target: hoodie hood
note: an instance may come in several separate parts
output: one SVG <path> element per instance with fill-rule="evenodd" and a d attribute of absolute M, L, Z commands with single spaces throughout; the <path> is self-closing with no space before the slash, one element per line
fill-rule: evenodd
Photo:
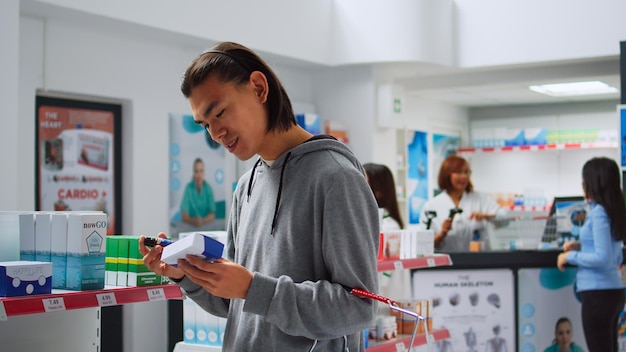
<path fill-rule="evenodd" d="M 310 153 L 325 152 L 331 152 L 338 153 L 348 160 L 365 176 L 364 170 L 358 160 L 346 145 L 340 142 L 332 136 L 328 135 L 315 135 L 301 144 L 280 155 L 270 167 L 263 159 L 258 158 L 252 169 L 248 183 L 247 192 L 247 199 L 249 200 L 253 192 L 255 175 L 257 171 L 260 171 L 259 166 L 268 170 L 275 170 L 280 169 L 280 176 L 273 217 L 272 216 L 271 233 L 273 235 L 279 211 L 285 173 L 289 166 L 289 162 L 293 161 L 294 166 L 301 159 Z"/>

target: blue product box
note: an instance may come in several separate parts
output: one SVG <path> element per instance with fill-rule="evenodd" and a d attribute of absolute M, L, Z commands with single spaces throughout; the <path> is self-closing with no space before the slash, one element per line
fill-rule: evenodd
<path fill-rule="evenodd" d="M 8 262 L 0 262 L 0 297 L 4 297 L 27 296 L 41 294 L 50 294 L 52 287 L 52 266 L 50 262 L 24 261 L 10 261 Z"/>
<path fill-rule="evenodd" d="M 201 233 L 194 233 L 181 239 L 180 239 L 164 248 L 162 254 L 161 260 L 166 263 L 175 266 L 178 259 L 184 259 L 188 255 L 194 255 L 199 256 L 208 260 L 214 260 L 222 257 L 224 244 L 212 238 Z"/>
<path fill-rule="evenodd" d="M 317 135 L 322 132 L 322 126 L 321 119 L 319 115 L 306 113 L 304 114 L 296 114 L 296 120 L 299 126 L 300 126 L 312 134 Z"/>
<path fill-rule="evenodd" d="M 512 129 L 507 129 L 506 131 L 507 135 L 504 141 L 504 146 L 520 146 L 524 145 L 525 141 L 525 132 L 524 130 Z"/>

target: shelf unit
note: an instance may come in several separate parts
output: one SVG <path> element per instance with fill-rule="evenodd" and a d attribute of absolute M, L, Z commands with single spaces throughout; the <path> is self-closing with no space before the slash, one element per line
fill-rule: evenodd
<path fill-rule="evenodd" d="M 388 342 L 370 341 L 370 346 L 365 350 L 368 352 L 396 352 L 409 351 L 409 347 L 411 336 L 409 335 L 401 335 L 393 340 Z M 424 345 L 427 343 L 427 338 L 429 343 L 446 339 L 450 337 L 448 330 L 443 329 L 433 331 L 427 335 L 425 334 L 417 334 L 414 340 L 413 347 Z"/>
<path fill-rule="evenodd" d="M 429 268 L 439 266 L 448 266 L 452 265 L 451 257 L 447 254 L 434 254 L 434 255 L 415 258 L 394 260 L 384 260 L 378 261 L 377 267 L 379 272 L 386 271 L 408 269 L 414 269 Z"/>
<path fill-rule="evenodd" d="M 556 144 L 536 145 L 516 146 L 494 147 L 490 147 L 476 148 L 472 147 L 462 148 L 458 148 L 457 153 L 501 152 L 545 151 L 554 150 L 569 150 L 592 149 L 610 149 L 618 147 L 618 142 L 613 142 L 607 141 L 605 142 L 597 142 L 575 143 Z"/>
<path fill-rule="evenodd" d="M 378 261 L 377 267 L 379 272 L 386 271 L 395 270 L 429 268 L 439 266 L 448 266 L 452 265 L 452 260 L 448 254 L 433 254 L 435 255 L 409 259 Z M 409 350 L 410 335 L 401 335 L 397 338 L 390 341 L 370 341 L 370 347 L 367 348 L 367 352 L 400 352 Z M 419 346 L 431 342 L 439 341 L 450 337 L 448 330 L 444 329 L 441 329 L 430 332 L 428 335 L 424 334 L 417 334 L 414 341 L 413 347 Z M 187 344 L 183 342 L 178 342 L 173 352 L 194 352 L 198 351 L 209 352 L 220 351 L 221 349 L 217 347 Z"/>
<path fill-rule="evenodd" d="M 428 342 L 429 343 L 446 339 L 450 337 L 448 329 L 439 329 L 430 332 L 428 335 L 424 334 L 417 334 L 413 343 L 413 346 L 409 346 L 411 337 L 410 335 L 401 335 L 397 338 L 389 341 L 370 341 L 366 352 L 396 352 L 409 351 L 409 348 L 424 345 Z M 452 260 L 448 254 L 434 254 L 432 255 L 409 259 L 389 260 L 382 260 L 377 262 L 377 268 L 379 272 L 395 270 L 402 270 L 430 268 L 440 266 L 452 266 Z"/>
<path fill-rule="evenodd" d="M 138 287 L 124 287 L 108 286 L 101 290 L 78 291 L 54 290 L 51 294 L 41 295 L 0 298 L 0 321 L 7 321 L 9 317 L 29 314 L 55 312 L 69 310 L 110 306 L 141 302 L 175 299 L 183 299 L 183 294 L 179 286 L 172 284 Z"/>

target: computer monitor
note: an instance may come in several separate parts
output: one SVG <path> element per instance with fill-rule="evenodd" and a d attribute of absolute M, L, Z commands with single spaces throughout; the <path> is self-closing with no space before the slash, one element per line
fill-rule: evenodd
<path fill-rule="evenodd" d="M 583 196 L 566 196 L 564 197 L 554 197 L 551 209 L 549 214 L 550 218 L 547 220 L 546 225 L 542 239 L 543 242 L 556 242 L 560 247 L 565 241 L 574 240 L 578 240 L 580 229 L 584 222 L 589 211 L 589 206 Z"/>

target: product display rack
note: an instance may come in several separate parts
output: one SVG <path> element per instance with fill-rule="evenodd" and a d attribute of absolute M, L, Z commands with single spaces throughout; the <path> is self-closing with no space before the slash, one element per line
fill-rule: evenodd
<path fill-rule="evenodd" d="M 103 309 L 112 309 L 116 306 L 134 303 L 163 301 L 183 298 L 183 293 L 177 285 L 171 284 L 163 284 L 153 286 L 131 287 L 105 286 L 105 289 L 82 291 L 52 290 L 52 294 L 0 298 L 0 340 L 3 346 L 14 352 L 47 351 L 86 351 L 100 352 L 102 337 L 102 317 Z"/>
<path fill-rule="evenodd" d="M 180 287 L 171 283 L 161 285 L 138 287 L 124 287 L 108 286 L 101 290 L 78 291 L 54 290 L 51 294 L 15 297 L 0 298 L 0 320 L 5 321 L 14 316 L 38 313 L 44 313 L 69 310 L 101 307 L 133 303 L 184 298 Z"/>
<path fill-rule="evenodd" d="M 439 266 L 450 266 L 452 263 L 450 256 L 446 254 L 434 254 L 432 255 L 409 259 L 387 260 L 378 261 L 377 267 L 379 272 L 406 269 L 414 269 L 427 268 Z"/>
<path fill-rule="evenodd" d="M 399 335 L 396 339 L 387 342 L 373 341 L 370 340 L 369 345 L 366 351 L 369 352 L 405 352 L 409 351 L 409 344 L 411 339 L 410 335 Z M 444 329 L 431 331 L 428 335 L 424 334 L 417 334 L 412 347 L 415 347 L 438 341 L 449 338 L 450 336 L 448 330 Z"/>
<path fill-rule="evenodd" d="M 403 352 L 410 351 L 410 347 L 415 347 L 442 340 L 450 337 L 448 329 L 440 329 L 429 332 L 429 334 L 417 334 L 414 339 L 413 346 L 409 346 L 411 339 L 411 335 L 400 335 L 395 339 L 388 341 L 370 341 L 366 352 Z M 387 260 L 378 261 L 377 267 L 379 272 L 385 271 L 398 270 L 421 269 L 441 266 L 452 266 L 452 260 L 448 254 L 434 254 L 432 255 L 409 259 Z"/>
<path fill-rule="evenodd" d="M 435 254 L 418 258 L 391 260 L 384 260 L 378 261 L 377 268 L 379 272 L 385 271 L 400 270 L 418 269 L 452 265 L 452 260 L 448 254 Z M 411 335 L 400 335 L 395 339 L 388 341 L 370 341 L 366 352 L 398 352 L 409 351 L 409 347 Z M 443 329 L 433 331 L 428 334 L 417 334 L 413 343 L 413 347 L 424 345 L 428 342 L 433 342 L 442 340 L 450 337 L 448 330 Z M 183 342 L 178 342 L 173 352 L 195 352 L 197 351 L 208 352 L 221 351 L 219 347 L 204 346 L 200 345 L 187 344 Z"/>
<path fill-rule="evenodd" d="M 618 148 L 618 142 L 608 141 L 606 142 L 591 142 L 573 143 L 555 144 L 535 145 L 515 146 L 493 147 L 473 148 L 475 147 L 458 148 L 457 153 L 498 152 L 508 152 L 531 151 L 567 150 L 589 149 Z"/>

